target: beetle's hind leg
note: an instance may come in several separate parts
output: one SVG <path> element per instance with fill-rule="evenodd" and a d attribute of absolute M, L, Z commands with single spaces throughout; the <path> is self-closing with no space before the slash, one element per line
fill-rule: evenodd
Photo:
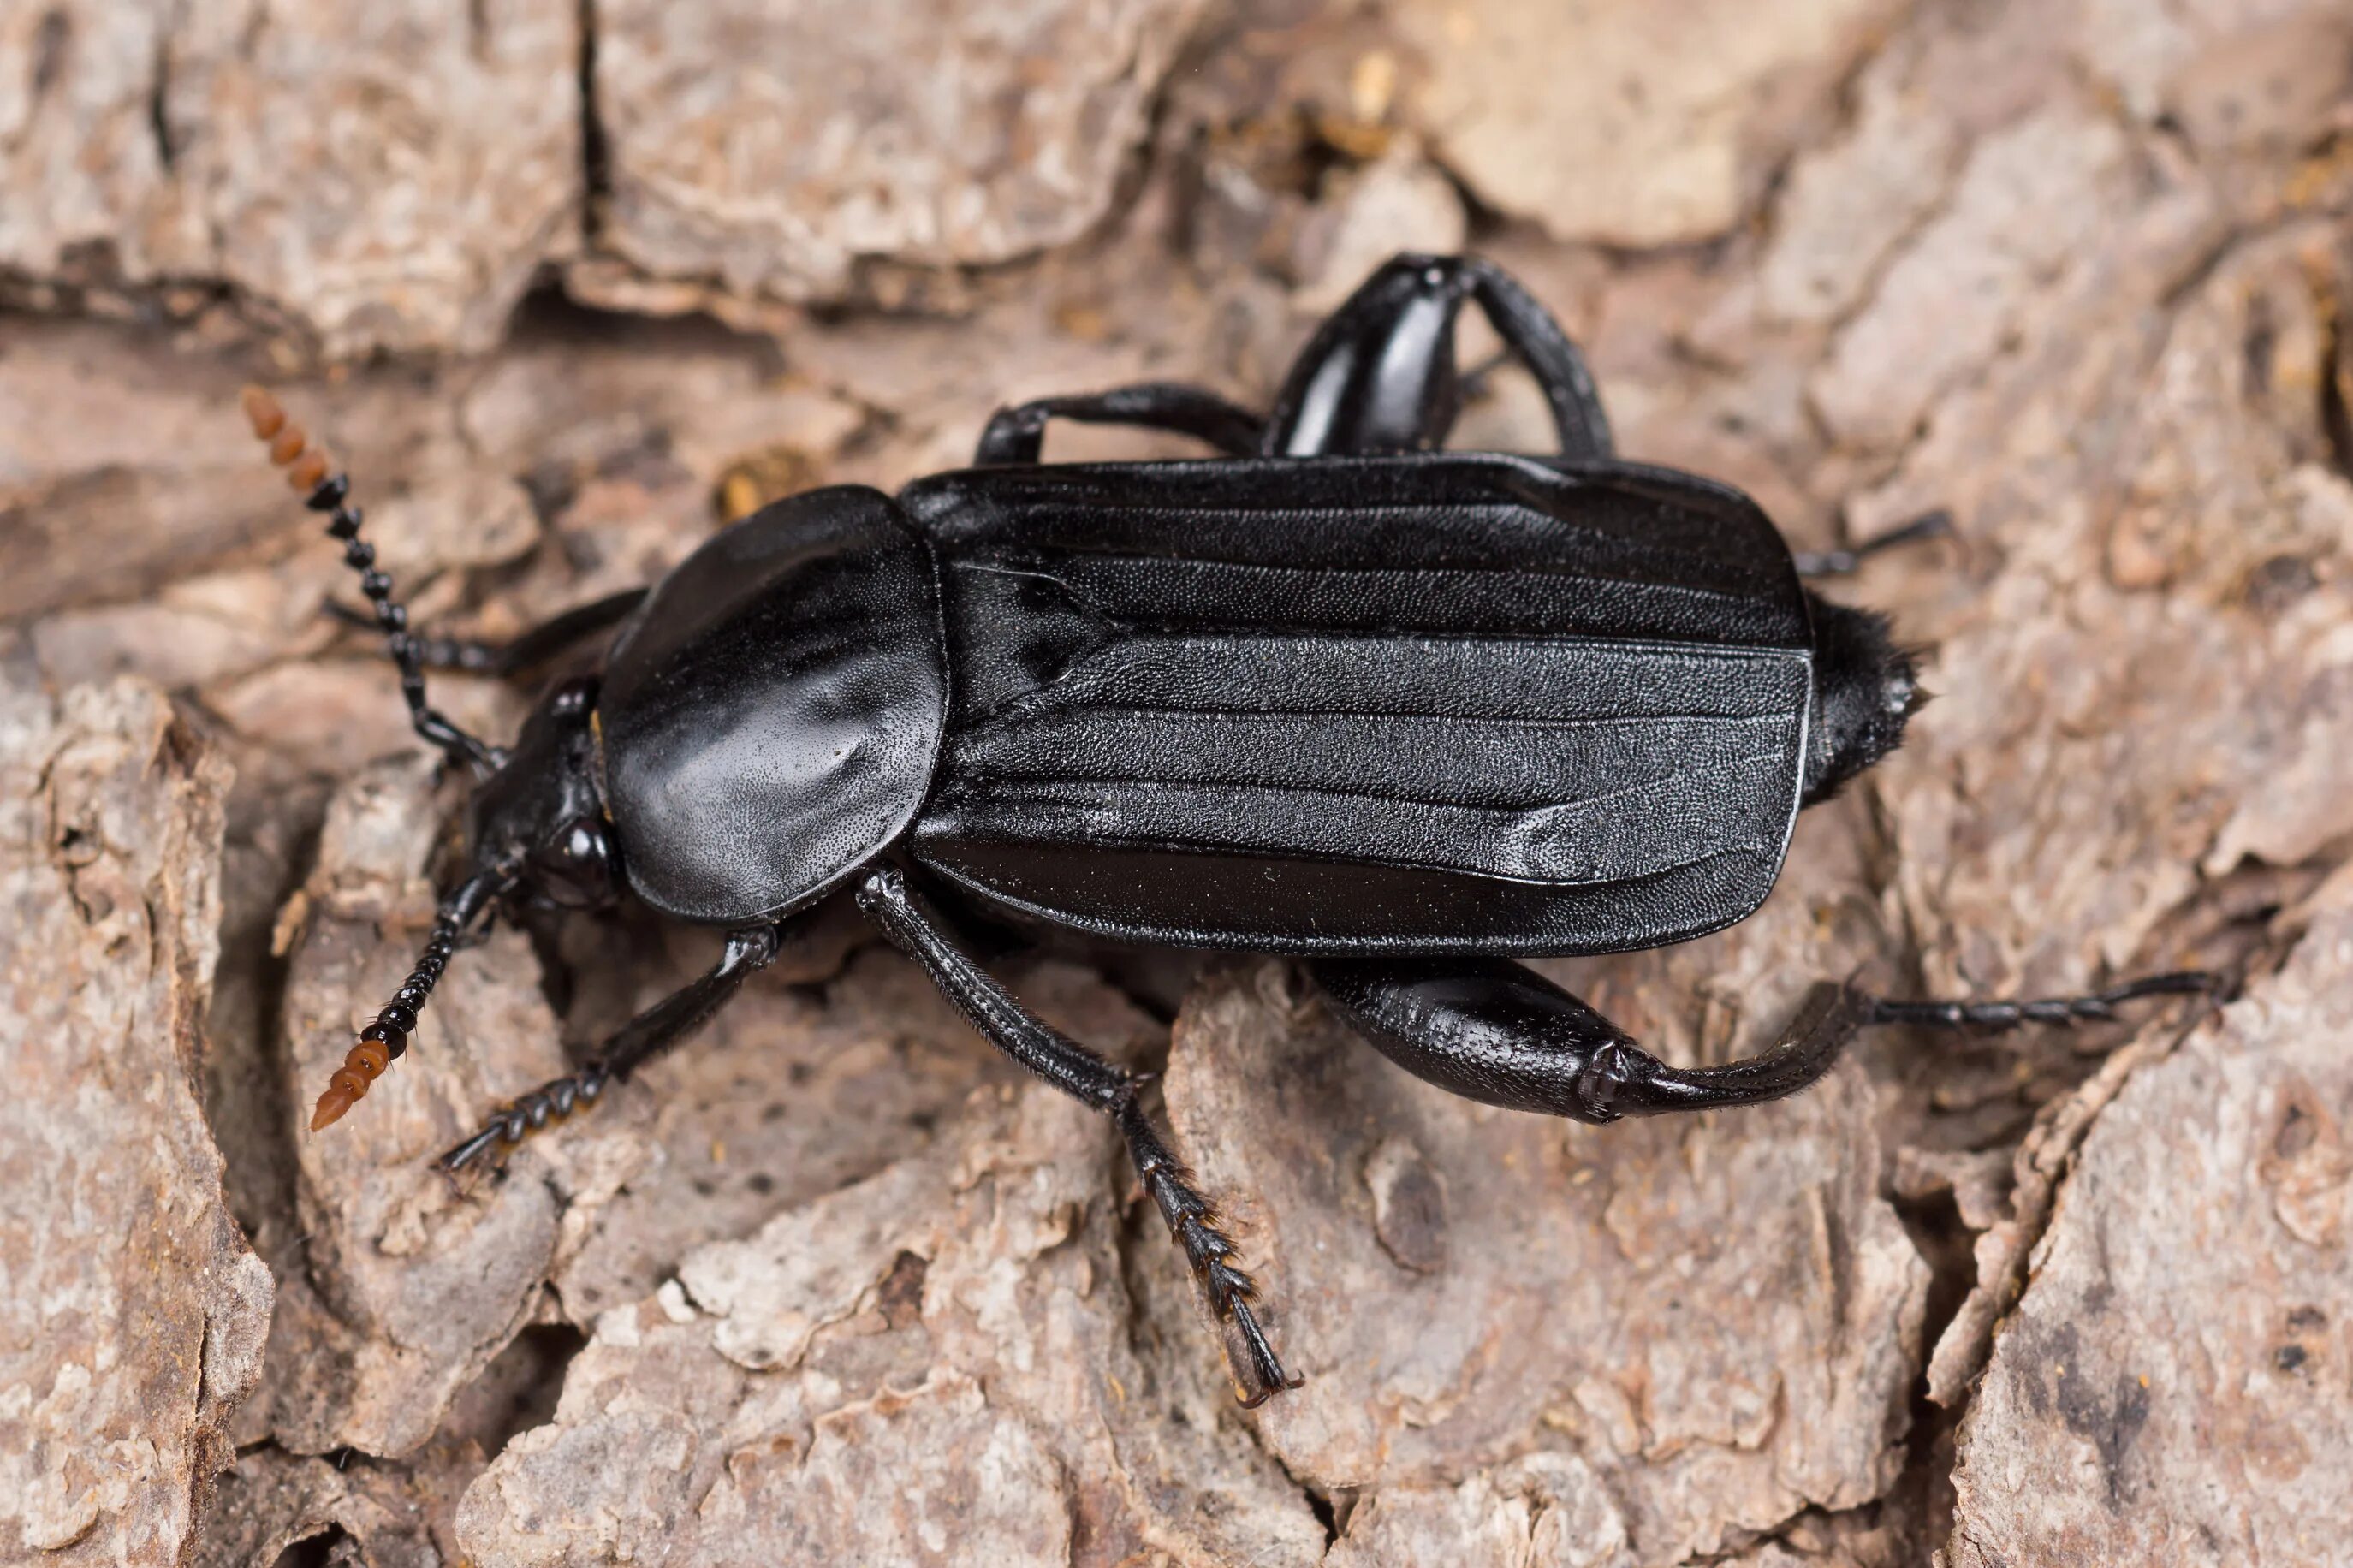
<path fill-rule="evenodd" d="M 443 1153 L 435 1163 L 445 1172 L 457 1173 L 499 1150 L 517 1145 L 530 1133 L 596 1102 L 610 1085 L 625 1079 L 638 1068 L 673 1047 L 714 1015 L 751 973 L 771 963 L 780 946 L 781 929 L 771 923 L 730 931 L 721 960 L 704 975 L 630 1020 L 577 1070 L 541 1086 L 491 1114 L 477 1132 Z"/>
<path fill-rule="evenodd" d="M 1113 1118 L 1144 1186 L 1184 1254 L 1221 1337 L 1239 1399 L 1250 1406 L 1301 1382 L 1285 1371 L 1251 1308 L 1256 1292 L 1251 1278 L 1232 1264 L 1238 1248 L 1217 1223 L 1214 1209 L 1141 1106 L 1144 1080 L 1088 1050 L 1032 1016 L 959 946 L 893 867 L 871 872 L 858 891 L 859 905 L 894 944 L 917 962 L 961 1013 L 999 1050 L 1049 1083 Z"/>
<path fill-rule="evenodd" d="M 1522 965 L 1500 959 L 1458 958 L 1324 960 L 1309 963 L 1311 975 L 1356 1029 L 1400 1067 L 1455 1093 L 1490 1104 L 1601 1124 L 1627 1116 L 1757 1103 L 1799 1092 L 1826 1074 L 1856 1030 L 1871 1020 L 1872 999 L 1851 986 L 1816 984 L 1774 1046 L 1757 1056 L 1723 1067 L 1683 1070 L 1667 1066 L 1585 1003 Z"/>
<path fill-rule="evenodd" d="M 1040 460 L 1045 430 L 1051 418 L 1063 418 L 1083 423 L 1119 425 L 1193 437 L 1230 456 L 1248 455 L 1258 451 L 1264 418 L 1203 388 L 1175 383 L 1140 383 L 1096 394 L 1042 398 L 996 412 L 976 446 L 975 466 L 1035 464 Z"/>
<path fill-rule="evenodd" d="M 1461 261 L 1472 294 L 1513 355 L 1526 366 L 1544 394 L 1555 425 L 1560 456 L 1576 458 L 1605 458 L 1614 455 L 1614 438 L 1594 379 L 1581 351 L 1538 300 L 1502 268 L 1478 258 Z"/>
<path fill-rule="evenodd" d="M 459 671 L 505 678 L 531 670 L 590 637 L 613 627 L 642 604 L 649 590 L 637 587 L 565 611 L 503 643 L 411 634 L 411 642 L 421 664 L 426 669 Z M 346 625 L 375 627 L 375 617 L 331 599 L 325 612 Z"/>
<path fill-rule="evenodd" d="M 1398 1065 L 1440 1087 L 1486 1103 L 1600 1124 L 1623 1117 L 1753 1105 L 1799 1092 L 1826 1075 L 1856 1031 L 1873 1025 L 1902 1024 L 1997 1031 L 2038 1023 L 2070 1024 L 2113 1017 L 2117 1005 L 2147 996 L 2217 992 L 2221 980 L 2202 971 L 2159 974 L 2080 997 L 1974 1003 L 1886 1000 L 1839 983 L 1817 983 L 1774 1045 L 1757 1056 L 1715 1068 L 1678 1068 L 1664 1064 L 1580 1000 L 1520 964 L 1493 959 L 1315 960 L 1309 972 L 1351 1024 Z"/>
<path fill-rule="evenodd" d="M 1593 378 L 1579 349 L 1540 302 L 1500 267 L 1477 258 L 1400 254 L 1382 266 L 1318 327 L 1290 369 L 1270 417 L 1263 449 L 1270 455 L 1302 457 L 1434 450 L 1444 447 L 1467 389 L 1455 363 L 1455 324 L 1463 301 L 1475 301 L 1505 344 L 1504 357 L 1472 373 L 1473 383 L 1514 359 L 1527 368 L 1545 396 L 1556 429 L 1557 457 L 1601 460 L 1613 455 L 1612 437 Z"/>

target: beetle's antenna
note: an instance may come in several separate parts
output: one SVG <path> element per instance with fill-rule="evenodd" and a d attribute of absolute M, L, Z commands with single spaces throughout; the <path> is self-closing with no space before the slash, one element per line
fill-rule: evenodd
<path fill-rule="evenodd" d="M 342 1118 L 365 1094 L 374 1080 L 406 1050 L 408 1037 L 459 941 L 514 878 L 502 867 L 477 872 L 440 903 L 427 942 L 416 966 L 374 1023 L 364 1028 L 317 1101 L 309 1126 L 317 1132 Z"/>
<path fill-rule="evenodd" d="M 386 652 L 400 670 L 402 690 L 416 732 L 449 755 L 460 757 L 480 768 L 495 768 L 502 759 L 500 752 L 458 727 L 427 702 L 423 647 L 407 631 L 407 611 L 394 597 L 390 575 L 375 568 L 375 546 L 360 539 L 363 510 L 349 501 L 349 476 L 332 468 L 325 450 L 310 446 L 304 430 L 291 423 L 277 399 L 262 386 L 249 385 L 243 390 L 241 403 L 256 437 L 268 443 L 270 460 L 286 470 L 288 482 L 310 510 L 328 514 L 327 533 L 344 542 L 344 562 L 361 574 L 361 590 L 373 604 L 375 622 L 386 636 Z"/>

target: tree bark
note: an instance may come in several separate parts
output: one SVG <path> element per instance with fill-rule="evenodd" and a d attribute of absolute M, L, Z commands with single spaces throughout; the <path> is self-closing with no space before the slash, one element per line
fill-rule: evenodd
<path fill-rule="evenodd" d="M 2323 0 L 2017 0 L 1909 8 L 1887 0 L 997 1 L 941 8 L 536 1 L 280 10 L 58 0 L 1 21 L 0 385 L 0 1555 L 82 1563 L 457 1564 L 807 1562 L 1846 1564 L 2332 1561 L 2353 1518 L 2353 1262 L 2345 1231 L 2353 1103 L 2353 15 Z M 1754 1050 L 1816 979 L 1873 965 L 1907 994 L 2052 994 L 2194 963 L 2243 976 L 2226 1007 L 2158 1006 L 2123 1025 L 1969 1040 L 1880 1032 L 1810 1094 L 1753 1112 L 1590 1129 L 1469 1105 L 1404 1076 L 1353 1038 L 1282 963 L 1010 952 L 1008 980 L 1061 1028 L 1162 1079 L 1177 1141 L 1237 1229 L 1298 1392 L 1239 1411 L 1175 1254 L 1103 1121 L 1016 1077 L 848 910 L 829 910 L 698 1040 L 486 1179 L 448 1183 L 427 1160 L 710 959 L 711 939 L 631 912 L 459 953 L 406 1058 L 332 1131 L 305 1131 L 307 1104 L 417 951 L 461 799 L 406 732 L 394 670 L 320 609 L 356 586 L 244 435 L 235 389 L 257 373 L 352 471 L 382 563 L 433 631 L 491 637 L 661 574 L 730 515 L 816 483 L 897 484 L 963 462 L 996 406 L 1142 379 L 1190 379 L 1262 405 L 1315 319 L 1388 253 L 1472 247 L 1512 268 L 1588 348 L 1624 453 L 1746 488 L 1804 549 L 1866 542 L 1933 506 L 1957 526 L 1823 591 L 1888 613 L 1936 694 L 1895 757 L 1800 825 L 1774 898 L 1738 928 L 1671 951 L 1542 965 L 1665 1057 L 1695 1063 Z M 1535 389 L 1504 374 L 1472 400 L 1457 445 L 1533 450 L 1549 428 Z M 512 734 L 528 691 L 448 675 L 434 700 L 470 728 Z M 1058 426 L 1049 458 L 1169 455 L 1182 444 Z"/>

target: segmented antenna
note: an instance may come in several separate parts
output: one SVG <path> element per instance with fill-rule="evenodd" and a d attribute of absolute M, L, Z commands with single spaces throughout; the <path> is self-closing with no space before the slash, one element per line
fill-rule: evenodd
<path fill-rule="evenodd" d="M 407 611 L 393 596 L 392 578 L 375 566 L 375 548 L 360 538 L 363 510 L 350 501 L 348 475 L 332 469 L 327 452 L 309 445 L 305 431 L 291 422 L 276 398 L 263 387 L 249 384 L 242 393 L 242 405 L 256 437 L 267 443 L 271 461 L 285 470 L 288 483 L 311 510 L 328 514 L 326 532 L 344 544 L 344 562 L 360 574 L 361 592 L 372 602 L 375 622 L 386 636 L 386 652 L 400 670 L 402 692 L 417 733 L 448 754 L 485 769 L 496 767 L 501 759 L 500 752 L 463 731 L 427 703 L 423 646 L 407 630 Z"/>
<path fill-rule="evenodd" d="M 400 671 L 402 690 L 416 732 L 445 752 L 486 769 L 498 766 L 502 754 L 459 729 L 427 702 L 424 645 L 407 628 L 407 610 L 393 597 L 392 578 L 376 567 L 375 548 L 360 538 L 364 513 L 349 500 L 350 481 L 289 417 L 275 397 L 260 386 L 248 386 L 240 401 L 256 437 L 268 443 L 269 455 L 309 509 L 327 515 L 326 531 L 343 543 L 345 563 L 361 574 L 360 584 L 386 638 L 386 651 Z M 316 1103 L 309 1126 L 316 1132 L 342 1118 L 406 1049 L 418 1016 L 460 939 L 513 879 L 504 868 L 479 871 L 441 902 L 423 952 L 406 980 L 352 1047 Z"/>
<path fill-rule="evenodd" d="M 418 1016 L 462 935 L 512 879 L 504 870 L 493 869 L 478 873 L 458 888 L 439 906 L 426 945 L 412 972 L 372 1024 L 365 1027 L 316 1103 L 309 1127 L 315 1132 L 335 1122 L 366 1094 L 373 1081 L 406 1050 L 408 1036 L 417 1028 Z"/>

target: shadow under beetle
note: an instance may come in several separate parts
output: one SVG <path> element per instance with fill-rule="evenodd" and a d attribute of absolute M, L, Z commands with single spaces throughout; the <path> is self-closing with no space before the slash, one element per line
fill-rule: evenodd
<path fill-rule="evenodd" d="M 2105 1017 L 2126 998 L 2211 988 L 2204 973 L 2161 974 L 2091 996 L 2023 1003 L 1890 1002 L 1823 983 L 1769 1050 L 1727 1066 L 1677 1069 L 1513 957 L 1617 952 L 1684 941 L 1739 921 L 1771 890 L 1797 815 L 1893 750 L 1916 701 L 1914 667 L 1880 616 L 1816 598 L 1800 574 L 1851 569 L 1854 554 L 1798 559 L 1752 500 L 1707 479 L 1620 460 L 1582 356 L 1544 309 L 1504 271 L 1478 259 L 1402 256 L 1381 268 L 1313 337 L 1264 417 L 1194 387 L 1153 383 L 998 411 L 967 470 L 919 479 L 896 495 L 845 485 L 792 496 L 719 531 L 656 586 L 581 607 L 501 649 L 417 634 L 375 565 L 347 483 L 263 392 L 247 394 L 255 427 L 362 576 L 419 734 L 473 768 L 470 874 L 443 901 L 420 962 L 319 1099 L 313 1129 L 338 1120 L 401 1052 L 455 947 L 501 904 L 592 908 L 627 898 L 727 933 L 712 970 L 619 1029 L 579 1070 L 519 1099 L 439 1162 L 455 1171 L 587 1103 L 704 1021 L 775 954 L 789 921 L 841 887 L 994 1044 L 1026 1068 L 1111 1117 L 1196 1277 L 1246 1404 L 1293 1385 L 1251 1310 L 1253 1287 L 1204 1197 L 1140 1104 L 1142 1081 L 1035 1019 L 961 947 L 943 910 L 963 904 L 1119 941 L 1297 955 L 1342 1015 L 1404 1069 L 1478 1101 L 1586 1121 L 1754 1104 L 1814 1083 L 1858 1027 L 1876 1022 L 1991 1027 Z M 1441 450 L 1461 403 L 1453 328 L 1466 300 L 1479 307 L 1546 395 L 1559 449 L 1543 458 Z M 426 702 L 428 667 L 515 672 L 616 627 L 600 675 L 554 686 L 506 749 L 467 735 Z M 1216 447 L 1217 459 L 1042 466 L 1041 437 L 1052 417 L 1172 430 Z"/>

